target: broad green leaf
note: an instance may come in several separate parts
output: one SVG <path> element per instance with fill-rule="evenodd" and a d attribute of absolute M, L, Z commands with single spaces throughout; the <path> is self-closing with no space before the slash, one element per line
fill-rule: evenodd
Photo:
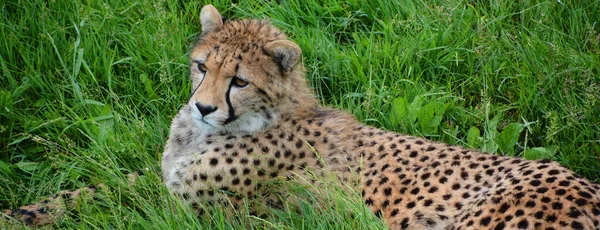
<path fill-rule="evenodd" d="M 416 96 L 409 106 L 408 111 L 408 121 L 410 124 L 414 124 L 417 120 L 419 114 L 422 107 L 423 102 L 423 98 L 420 96 Z"/>
<path fill-rule="evenodd" d="M 473 148 L 479 148 L 480 144 L 480 130 L 476 127 L 472 126 L 469 130 L 467 136 L 467 144 Z"/>
<path fill-rule="evenodd" d="M 497 126 L 502 117 L 502 115 L 501 113 L 497 113 L 491 120 L 489 120 L 485 123 L 484 136 L 485 142 L 487 142 L 495 140 L 498 133 L 497 128 Z"/>
<path fill-rule="evenodd" d="M 43 106 L 45 105 L 47 101 L 46 98 L 41 98 L 37 100 L 33 105 L 34 107 L 38 107 L 38 108 Z"/>
<path fill-rule="evenodd" d="M 556 151 L 556 147 L 551 146 L 547 148 L 540 147 L 532 148 L 530 148 L 523 152 L 523 157 L 528 160 L 553 159 L 551 158 L 553 158 Z"/>
<path fill-rule="evenodd" d="M 389 121 L 395 126 L 400 124 L 403 120 L 407 118 L 408 112 L 408 103 L 406 99 L 402 97 L 401 97 L 394 99 L 391 106 L 391 110 L 389 116 Z"/>
<path fill-rule="evenodd" d="M 484 141 L 483 148 L 482 146 L 481 150 L 488 153 L 496 153 L 498 149 L 498 144 L 493 140 L 486 140 L 488 141 Z"/>
<path fill-rule="evenodd" d="M 100 113 L 100 116 L 94 118 L 98 125 L 99 133 L 98 132 L 99 135 L 97 141 L 100 142 L 104 142 L 108 136 L 112 133 L 113 129 L 114 121 L 114 116 L 112 107 L 108 104 L 106 104 L 102 109 Z"/>
<path fill-rule="evenodd" d="M 419 114 L 418 121 L 424 134 L 434 134 L 437 130 L 441 123 L 443 116 L 448 105 L 435 101 L 433 101 L 422 107 Z"/>
<path fill-rule="evenodd" d="M 37 167 L 38 165 L 38 163 L 34 162 L 22 162 L 24 161 L 14 164 L 21 170 L 29 173 L 33 173 Z"/>
<path fill-rule="evenodd" d="M 33 145 L 35 146 L 28 147 L 24 149 L 23 148 L 23 153 L 39 153 L 45 151 L 45 147 L 43 146 L 39 146 Z"/>
<path fill-rule="evenodd" d="M 511 123 L 506 126 L 498 136 L 496 139 L 496 143 L 497 143 L 501 151 L 505 152 L 503 153 L 507 153 L 511 156 L 514 156 L 514 146 L 517 142 L 520 136 L 520 134 L 523 130 L 525 126 L 523 124 L 517 123 Z"/>

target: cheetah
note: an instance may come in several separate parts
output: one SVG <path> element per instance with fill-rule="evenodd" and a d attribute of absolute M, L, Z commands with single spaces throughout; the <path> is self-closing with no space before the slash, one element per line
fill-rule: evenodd
<path fill-rule="evenodd" d="M 552 161 L 531 161 L 518 158 L 495 155 L 366 126 L 345 112 L 321 106 L 306 82 L 301 49 L 280 30 L 267 21 L 251 19 L 227 20 L 210 4 L 202 8 L 200 15 L 202 29 L 200 38 L 190 53 L 190 67 L 192 87 L 191 97 L 173 119 L 169 136 L 162 157 L 162 176 L 168 190 L 195 211 L 202 213 L 202 204 L 217 202 L 235 208 L 249 198 L 270 204 L 279 202 L 265 184 L 295 176 L 303 176 L 314 170 L 333 173 L 342 181 L 356 182 L 365 204 L 392 229 L 600 229 L 600 186 L 581 177 Z"/>
<path fill-rule="evenodd" d="M 169 190 L 194 207 L 199 202 L 237 199 L 267 193 L 260 185 L 293 174 L 303 175 L 309 168 L 334 172 L 343 180 L 358 180 L 364 203 L 374 212 L 384 218 L 390 229 L 565 229 L 598 229 L 600 225 L 600 186 L 578 176 L 552 161 L 530 161 L 512 157 L 498 156 L 369 127 L 358 122 L 350 115 L 334 109 L 321 107 L 306 83 L 300 48 L 269 22 L 249 19 L 225 22 L 214 6 L 208 5 L 201 10 L 202 31 L 200 40 L 192 49 L 190 66 L 193 89 L 191 98 L 172 121 L 171 132 L 162 157 L 163 178 Z"/>

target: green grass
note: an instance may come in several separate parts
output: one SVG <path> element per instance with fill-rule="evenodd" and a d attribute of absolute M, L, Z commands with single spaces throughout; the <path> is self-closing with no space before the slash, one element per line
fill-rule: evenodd
<path fill-rule="evenodd" d="M 230 18 L 269 18 L 302 47 L 308 77 L 315 91 L 325 104 L 349 111 L 369 125 L 459 145 L 472 146 L 501 154 L 521 155 L 530 148 L 557 149 L 543 154 L 593 181 L 600 182 L 600 1 L 462 1 L 458 0 L 434 1 L 296 1 L 276 3 L 247 1 L 237 4 L 221 1 L 212 2 L 224 15 Z M 361 205 L 359 195 L 336 185 L 322 193 L 312 193 L 296 185 L 291 185 L 306 202 L 302 214 L 287 210 L 276 210 L 264 219 L 253 217 L 242 211 L 239 217 L 229 221 L 217 207 L 212 217 L 199 220 L 179 206 L 160 182 L 159 162 L 171 119 L 190 94 L 186 53 L 198 34 L 200 1 L 159 1 L 155 3 L 134 1 L 30 1 L 8 0 L 0 3 L 0 150 L 0 208 L 14 208 L 61 190 L 103 183 L 112 189 L 105 194 L 107 202 L 80 206 L 80 215 L 62 220 L 55 227 L 74 228 L 239 229 L 243 228 L 376 229 L 384 225 Z M 511 123 L 523 124 L 524 130 L 503 136 L 516 141 L 498 149 L 503 130 Z M 133 186 L 128 186 L 124 174 L 147 167 L 151 172 Z M 422 118 L 433 105 L 444 105 L 445 109 L 429 120 Z M 398 114 L 418 115 L 417 120 L 398 118 Z M 406 113 L 390 111 L 407 107 Z M 180 212 L 168 211 L 172 205 Z M 401 106 L 404 101 L 412 107 Z"/>

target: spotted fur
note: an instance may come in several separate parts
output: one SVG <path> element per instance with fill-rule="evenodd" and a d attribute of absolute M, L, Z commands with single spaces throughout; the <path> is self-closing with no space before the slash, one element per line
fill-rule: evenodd
<path fill-rule="evenodd" d="M 63 190 L 50 197 L 48 197 L 36 203 L 20 207 L 13 210 L 2 210 L 0 217 L 3 216 L 5 220 L 17 220 L 26 225 L 38 227 L 54 223 L 57 219 L 61 218 L 71 209 L 86 199 L 99 200 L 99 199 L 96 195 L 99 188 L 104 189 L 106 187 L 103 183 L 96 186 L 89 186 L 74 190 Z M 141 170 L 127 175 L 130 183 L 134 183 L 138 177 L 145 173 Z"/>
<path fill-rule="evenodd" d="M 270 194 L 262 184 L 283 179 L 290 175 L 305 175 L 310 170 L 324 170 L 339 175 L 341 180 L 360 181 L 364 202 L 377 214 L 383 217 L 391 229 L 565 229 L 597 229 L 600 221 L 600 186 L 577 176 L 572 172 L 551 161 L 533 161 L 494 155 L 386 131 L 363 125 L 344 112 L 319 106 L 306 84 L 298 47 L 286 39 L 284 34 L 267 22 L 259 20 L 221 21 L 221 16 L 213 6 L 205 6 L 201 13 L 203 36 L 191 53 L 191 73 L 195 90 L 190 100 L 173 120 L 170 137 L 163 155 L 162 166 L 165 182 L 170 191 L 195 208 L 202 202 L 224 201 L 235 206 L 243 197 L 256 198 L 257 194 Z M 249 84 L 244 87 L 235 86 L 236 77 L 244 79 Z M 216 109 L 204 114 L 198 104 Z M 196 71 L 200 64 L 204 71 Z"/>

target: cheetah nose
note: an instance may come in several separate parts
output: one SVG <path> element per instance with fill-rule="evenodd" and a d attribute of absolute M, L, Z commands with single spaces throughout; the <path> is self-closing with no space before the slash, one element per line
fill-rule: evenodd
<path fill-rule="evenodd" d="M 217 107 L 215 107 L 207 105 L 203 105 L 198 102 L 194 103 L 202 115 L 203 117 L 217 110 Z"/>

